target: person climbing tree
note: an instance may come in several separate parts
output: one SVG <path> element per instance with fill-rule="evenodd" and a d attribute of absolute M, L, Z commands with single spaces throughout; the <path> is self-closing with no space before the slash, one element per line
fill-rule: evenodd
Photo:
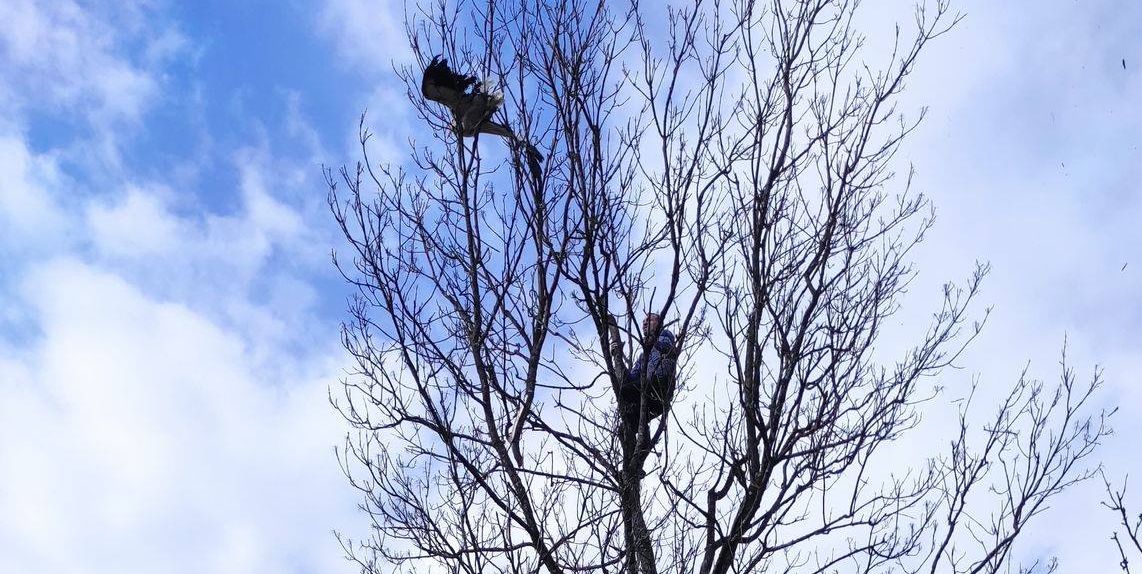
<path fill-rule="evenodd" d="M 642 334 L 644 338 L 641 357 L 631 363 L 627 369 L 617 393 L 620 414 L 625 427 L 634 428 L 641 419 L 644 430 L 651 420 L 663 414 L 672 399 L 675 385 L 675 371 L 677 356 L 675 335 L 663 327 L 660 316 L 655 313 L 648 313 L 643 321 Z M 626 368 L 622 357 L 622 344 L 617 325 L 611 322 L 611 350 L 621 368 Z"/>

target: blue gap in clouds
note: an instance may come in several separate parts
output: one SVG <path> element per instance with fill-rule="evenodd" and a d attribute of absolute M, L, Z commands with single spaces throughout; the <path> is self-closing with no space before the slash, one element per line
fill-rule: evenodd
<path fill-rule="evenodd" d="M 276 157 L 305 157 L 309 151 L 287 133 L 286 123 L 291 93 L 300 94 L 300 114 L 317 131 L 320 141 L 341 143 L 361 112 L 355 108 L 355 95 L 368 88 L 336 66 L 330 47 L 315 37 L 310 13 L 290 2 L 277 5 L 209 0 L 201 2 L 171 4 L 172 14 L 155 15 L 156 29 L 173 20 L 188 42 L 180 57 L 155 73 L 159 92 L 137 126 L 114 126 L 126 130 L 116 135 L 124 171 L 138 181 L 166 182 L 186 194 L 194 194 L 198 209 L 229 214 L 239 209 L 239 173 L 233 163 L 233 153 L 244 147 L 266 145 Z M 41 153 L 100 138 L 87 118 L 62 114 L 59 110 L 33 108 L 27 113 L 26 136 L 33 151 Z M 75 163 L 64 161 L 61 169 L 76 180 L 87 183 L 93 193 L 112 192 L 115 176 L 82 157 Z M 124 38 L 122 55 L 138 63 L 144 46 Z M 320 165 L 313 166 L 316 181 L 320 181 Z"/>
<path fill-rule="evenodd" d="M 349 76 L 336 61 L 330 45 L 314 35 L 313 8 L 293 2 L 269 3 L 207 1 L 179 4 L 177 15 L 183 31 L 202 55 L 192 73 L 202 95 L 201 129 L 210 135 L 209 165 L 201 172 L 199 184 L 200 200 L 212 210 L 229 213 L 239 209 L 239 172 L 233 161 L 233 154 L 242 147 L 266 145 L 273 157 L 309 161 L 311 151 L 289 134 L 287 124 L 291 94 L 299 94 L 299 114 L 316 132 L 322 146 L 338 151 L 345 133 L 354 126 L 359 110 L 354 108 L 358 95 L 369 87 Z M 268 264 L 269 272 L 255 279 L 255 293 L 268 288 L 276 272 L 303 278 L 320 293 L 314 310 L 317 329 L 298 334 L 288 345 L 313 345 L 336 334 L 336 323 L 344 315 L 347 287 L 330 264 L 308 272 L 293 259 L 293 254 L 274 251 Z M 313 189 L 274 191 L 279 200 L 289 202 L 293 194 L 325 196 L 320 164 L 308 165 Z M 310 227 L 332 229 L 334 222 L 330 214 L 321 221 L 305 222 Z M 330 163 L 340 162 L 342 158 L 321 158 Z"/>

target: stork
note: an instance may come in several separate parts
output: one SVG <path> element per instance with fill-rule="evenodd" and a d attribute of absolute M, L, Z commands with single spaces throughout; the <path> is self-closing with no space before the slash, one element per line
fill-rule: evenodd
<path fill-rule="evenodd" d="M 473 76 L 459 74 L 450 68 L 447 60 L 437 54 L 424 71 L 421 88 L 425 98 L 442 104 L 452 112 L 454 120 L 454 128 L 461 137 L 472 137 L 482 133 L 503 137 L 512 145 L 523 149 L 532 176 L 537 182 L 540 178 L 543 156 L 534 145 L 516 136 L 506 124 L 493 121 L 492 117 L 504 103 L 502 93 L 485 91 L 484 83 Z"/>

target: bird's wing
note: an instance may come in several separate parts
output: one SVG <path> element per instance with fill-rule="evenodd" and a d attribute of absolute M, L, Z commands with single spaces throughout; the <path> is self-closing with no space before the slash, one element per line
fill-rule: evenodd
<path fill-rule="evenodd" d="M 436 56 L 425 69 L 422 80 L 422 95 L 427 99 L 438 102 L 455 109 L 464 99 L 466 90 L 476 83 L 476 78 L 472 76 L 466 76 L 456 73 L 449 67 L 446 59 Z"/>

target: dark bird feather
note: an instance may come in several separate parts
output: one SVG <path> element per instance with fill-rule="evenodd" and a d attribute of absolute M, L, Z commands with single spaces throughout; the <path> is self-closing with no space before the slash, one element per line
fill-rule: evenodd
<path fill-rule="evenodd" d="M 452 108 L 462 101 L 469 89 L 479 82 L 476 77 L 458 74 L 449 68 L 448 61 L 440 56 L 436 56 L 425 69 L 422 81 L 422 94 L 427 99 L 441 103 Z"/>

